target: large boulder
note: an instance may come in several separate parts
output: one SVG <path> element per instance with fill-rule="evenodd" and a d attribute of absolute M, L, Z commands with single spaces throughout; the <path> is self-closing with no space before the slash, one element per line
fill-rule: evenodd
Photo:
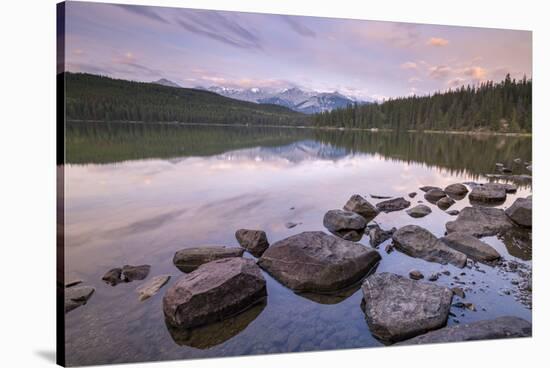
<path fill-rule="evenodd" d="M 510 207 L 505 210 L 506 215 L 516 223 L 521 226 L 528 227 L 532 227 L 532 197 L 525 198 L 520 198 L 516 199 L 514 203 Z"/>
<path fill-rule="evenodd" d="M 455 221 L 446 222 L 446 229 L 448 233 L 459 232 L 469 234 L 477 237 L 492 236 L 505 232 L 515 226 L 502 209 L 487 207 L 467 207 L 462 209 Z"/>
<path fill-rule="evenodd" d="M 419 204 L 414 207 L 407 210 L 406 213 L 410 216 L 414 218 L 419 218 L 424 217 L 431 213 L 432 212 L 430 208 L 430 207 L 427 206 L 422 204 Z"/>
<path fill-rule="evenodd" d="M 402 276 L 390 273 L 371 274 L 364 282 L 362 288 L 364 299 L 364 312 L 372 335 L 385 342 L 392 343 L 408 339 L 435 329 L 441 328 L 446 324 L 452 300 L 453 294 L 450 289 L 431 283 L 410 280 Z"/>
<path fill-rule="evenodd" d="M 275 278 L 294 291 L 303 292 L 331 292 L 347 287 L 364 277 L 380 261 L 381 257 L 377 251 L 363 245 L 341 239 L 322 232 L 304 232 L 284 239 L 270 246 L 259 260 L 258 264 Z"/>
<path fill-rule="evenodd" d="M 469 195 L 470 201 L 480 203 L 503 203 L 506 199 L 506 190 L 504 186 L 494 183 L 488 183 L 486 184 L 480 185 L 473 188 Z"/>
<path fill-rule="evenodd" d="M 446 210 L 454 204 L 455 204 L 455 201 L 451 198 L 446 196 L 440 199 L 436 202 L 436 204 L 440 209 L 445 210 Z"/>
<path fill-rule="evenodd" d="M 256 257 L 260 257 L 263 253 L 269 246 L 269 245 L 265 231 L 258 230 L 240 229 L 236 231 L 235 236 L 241 247 L 242 247 Z"/>
<path fill-rule="evenodd" d="M 449 186 L 445 187 L 444 192 L 449 195 L 459 196 L 463 196 L 464 195 L 468 192 L 468 188 L 463 184 L 459 183 L 454 183 L 456 184 L 447 185 Z"/>
<path fill-rule="evenodd" d="M 493 247 L 473 236 L 465 233 L 454 232 L 440 239 L 445 243 L 445 244 L 452 248 L 465 254 L 471 258 L 478 261 L 487 262 L 493 261 L 499 259 L 501 256 Z"/>
<path fill-rule="evenodd" d="M 361 196 L 356 194 L 350 198 L 344 206 L 344 210 L 354 212 L 358 214 L 367 219 L 373 219 L 379 212 L 376 207 L 369 202 Z"/>
<path fill-rule="evenodd" d="M 237 257 L 243 257 L 244 249 L 236 247 L 214 246 L 209 246 L 205 247 L 199 247 L 183 249 L 176 252 L 173 258 L 174 265 L 183 272 L 189 272 L 193 271 L 203 264 L 221 259 Z"/>
<path fill-rule="evenodd" d="M 424 198 L 430 202 L 435 204 L 438 200 L 447 196 L 445 192 L 443 190 L 439 189 L 431 189 L 425 193 Z"/>
<path fill-rule="evenodd" d="M 471 323 L 452 326 L 447 327 L 420 335 L 408 340 L 400 342 L 398 345 L 410 345 L 434 343 L 471 341 L 481 340 L 509 338 L 530 337 L 532 333 L 532 327 L 531 323 L 518 317 L 508 316 L 505 316 L 490 320 L 484 320 Z"/>
<path fill-rule="evenodd" d="M 265 299 L 266 295 L 266 283 L 260 269 L 252 260 L 239 257 L 232 257 L 205 263 L 194 271 L 181 277 L 167 291 L 163 299 L 163 309 L 167 322 L 173 326 L 184 328 L 191 328 L 220 321 L 233 316 L 247 309 L 253 305 Z"/>
<path fill-rule="evenodd" d="M 399 211 L 409 207 L 410 206 L 410 202 L 406 200 L 402 197 L 398 197 L 400 198 L 396 198 L 380 202 L 376 204 L 377 209 L 380 211 L 388 213 L 388 212 Z"/>
<path fill-rule="evenodd" d="M 325 215 L 323 221 L 323 225 L 332 233 L 344 239 L 354 241 L 360 240 L 367 225 L 366 219 L 354 212 L 341 210 L 335 209 L 337 210 L 329 210 Z"/>
<path fill-rule="evenodd" d="M 395 249 L 412 257 L 423 259 L 430 262 L 434 262 L 442 264 L 447 264 L 449 263 L 461 268 L 465 266 L 467 258 L 464 254 L 449 247 L 427 230 L 417 225 L 407 225 L 397 230 L 392 237 Z"/>

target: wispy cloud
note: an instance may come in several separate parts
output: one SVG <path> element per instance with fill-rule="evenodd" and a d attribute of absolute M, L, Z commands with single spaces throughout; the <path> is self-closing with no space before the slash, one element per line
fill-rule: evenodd
<path fill-rule="evenodd" d="M 437 37 L 433 37 L 428 40 L 427 44 L 431 46 L 440 47 L 446 46 L 449 44 L 449 40 L 442 38 Z"/>
<path fill-rule="evenodd" d="M 477 80 L 481 80 L 486 78 L 487 74 L 487 70 L 481 67 L 477 66 L 473 66 L 473 67 L 466 68 L 463 72 L 464 75 L 473 79 Z"/>
<path fill-rule="evenodd" d="M 169 22 L 157 13 L 150 7 L 119 4 L 112 4 L 112 5 L 123 9 L 127 11 L 155 21 L 163 23 Z"/>
<path fill-rule="evenodd" d="M 434 79 L 443 79 L 447 77 L 451 74 L 452 70 L 449 66 L 443 65 L 437 65 L 439 66 L 434 66 L 429 69 L 429 76 Z"/>
<path fill-rule="evenodd" d="M 418 65 L 414 62 L 409 61 L 404 63 L 403 63 L 399 66 L 403 69 L 417 69 Z"/>
<path fill-rule="evenodd" d="M 295 17 L 293 17 L 285 15 L 280 15 L 280 16 L 291 28 L 293 30 L 297 33 L 303 36 L 308 37 L 315 37 L 316 33 L 312 30 L 307 27 Z"/>

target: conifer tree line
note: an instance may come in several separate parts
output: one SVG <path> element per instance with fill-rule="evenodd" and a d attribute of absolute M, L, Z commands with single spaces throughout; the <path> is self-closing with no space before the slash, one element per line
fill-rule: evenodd
<path fill-rule="evenodd" d="M 525 77 L 520 80 L 511 79 L 508 73 L 504 80 L 498 83 L 490 81 L 482 83 L 478 86 L 463 86 L 459 88 L 426 96 L 414 96 L 391 99 L 384 102 L 360 105 L 355 104 L 344 108 L 314 115 L 313 122 L 316 126 L 323 126 L 353 128 L 371 128 L 405 130 L 447 130 L 452 131 L 487 130 L 499 132 L 532 132 L 532 80 Z"/>

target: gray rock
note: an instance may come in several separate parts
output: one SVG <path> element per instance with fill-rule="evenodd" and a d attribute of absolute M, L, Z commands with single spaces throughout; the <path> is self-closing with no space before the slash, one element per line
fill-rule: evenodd
<path fill-rule="evenodd" d="M 502 209 L 486 207 L 467 207 L 462 209 L 456 220 L 452 221 L 446 223 L 446 229 L 448 233 L 459 232 L 469 234 L 477 237 L 492 236 L 505 232 L 513 227 L 514 225 Z"/>
<path fill-rule="evenodd" d="M 66 288 L 64 292 L 64 305 L 65 313 L 67 313 L 87 303 L 87 302 L 91 297 L 95 290 L 92 286 L 75 286 L 74 287 Z"/>
<path fill-rule="evenodd" d="M 376 248 L 382 243 L 388 239 L 390 239 L 395 231 L 397 231 L 395 227 L 389 230 L 383 230 L 377 225 L 376 225 L 369 230 L 370 245 L 375 248 Z"/>
<path fill-rule="evenodd" d="M 398 345 L 408 345 L 425 344 L 449 342 L 457 342 L 507 338 L 530 337 L 532 334 L 532 327 L 531 323 L 520 318 L 511 316 L 505 316 L 490 320 L 484 320 L 466 324 L 451 326 L 427 333 L 399 343 Z"/>
<path fill-rule="evenodd" d="M 469 199 L 473 202 L 484 203 L 500 203 L 506 201 L 506 192 L 505 188 L 501 185 L 494 183 L 488 183 L 483 185 L 477 186 L 473 188 L 469 195 Z"/>
<path fill-rule="evenodd" d="M 170 280 L 171 276 L 169 275 L 160 275 L 152 278 L 151 280 L 144 284 L 139 286 L 136 290 L 139 295 L 139 301 L 143 301 L 153 296 Z"/>
<path fill-rule="evenodd" d="M 532 198 L 517 198 L 511 206 L 505 210 L 506 215 L 511 219 L 517 224 L 521 226 L 528 227 L 532 227 Z"/>
<path fill-rule="evenodd" d="M 410 202 L 406 200 L 402 197 L 398 197 L 400 198 L 396 198 L 380 202 L 376 204 L 376 206 L 380 211 L 388 213 L 388 212 L 399 211 L 409 207 L 410 206 Z"/>
<path fill-rule="evenodd" d="M 528 165 L 527 167 L 526 165 L 526 170 L 530 171 L 531 173 L 532 171 L 532 165 Z"/>
<path fill-rule="evenodd" d="M 296 227 L 296 226 L 300 224 L 292 222 L 287 222 L 286 224 L 285 222 L 285 227 L 289 229 Z"/>
<path fill-rule="evenodd" d="M 420 218 L 426 216 L 432 212 L 430 208 L 428 206 L 421 204 L 409 209 L 406 211 L 408 215 L 414 218 Z"/>
<path fill-rule="evenodd" d="M 221 321 L 242 312 L 266 298 L 266 283 L 259 268 L 252 260 L 239 257 L 231 257 L 210 262 L 204 264 L 192 272 L 183 276 L 168 289 L 163 299 L 163 310 L 167 321 L 170 325 L 182 328 L 191 328 Z"/>
<path fill-rule="evenodd" d="M 416 192 L 412 192 L 407 195 L 411 198 L 412 198 L 416 197 L 417 193 Z"/>
<path fill-rule="evenodd" d="M 386 199 L 391 198 L 391 196 L 377 195 L 370 194 L 370 197 L 374 199 Z"/>
<path fill-rule="evenodd" d="M 515 162 L 513 163 L 520 164 L 521 164 L 522 160 L 519 158 L 517 158 L 513 160 Z"/>
<path fill-rule="evenodd" d="M 239 229 L 235 235 L 237 240 L 241 246 L 252 254 L 256 257 L 260 257 L 263 253 L 269 246 L 266 234 L 264 231 L 259 230 Z"/>
<path fill-rule="evenodd" d="M 471 235 L 458 232 L 454 232 L 440 239 L 445 243 L 445 244 L 452 248 L 465 254 L 475 260 L 487 262 L 498 260 L 501 256 L 494 248 L 488 244 Z"/>
<path fill-rule="evenodd" d="M 150 271 L 151 265 L 142 265 L 136 266 L 126 265 L 122 267 L 121 277 L 122 281 L 126 282 L 130 282 L 136 280 L 141 280 L 145 279 L 148 275 Z"/>
<path fill-rule="evenodd" d="M 427 192 L 433 189 L 441 190 L 441 188 L 434 186 L 422 186 L 424 187 L 420 187 L 419 189 L 424 192 Z"/>
<path fill-rule="evenodd" d="M 465 298 L 465 293 L 463 289 L 459 287 L 454 287 L 450 289 L 453 293 L 453 294 L 458 296 L 463 299 Z"/>
<path fill-rule="evenodd" d="M 332 233 L 344 239 L 354 241 L 360 240 L 367 225 L 366 219 L 354 212 L 341 210 L 335 209 L 337 210 L 329 210 L 325 215 L 323 219 L 323 225 Z"/>
<path fill-rule="evenodd" d="M 276 279 L 294 291 L 329 292 L 344 288 L 363 278 L 379 262 L 381 258 L 378 252 L 371 248 L 335 237 L 322 232 L 303 232 L 280 241 L 270 246 L 258 261 L 259 265 Z"/>
<path fill-rule="evenodd" d="M 371 333 L 380 340 L 391 343 L 404 340 L 444 326 L 447 320 L 453 295 L 450 289 L 431 283 L 410 280 L 398 275 L 388 273 L 372 274 L 364 281 L 362 288 L 364 299 L 364 310 Z"/>
<path fill-rule="evenodd" d="M 237 257 L 243 257 L 244 249 L 235 247 L 213 246 L 206 247 L 197 247 L 184 249 L 176 252 L 173 258 L 174 265 L 183 272 L 189 272 L 193 271 L 203 264 L 221 259 Z"/>
<path fill-rule="evenodd" d="M 427 230 L 419 226 L 413 225 L 407 225 L 397 230 L 392 237 L 394 243 L 394 247 L 399 251 L 413 257 L 423 259 L 430 262 L 434 262 L 442 264 L 446 264 L 450 263 L 461 268 L 465 266 L 467 257 L 462 253 L 451 248 L 437 238 Z"/>
<path fill-rule="evenodd" d="M 448 197 L 443 197 L 436 202 L 437 207 L 443 210 L 446 210 L 454 204 L 455 204 L 455 202 L 452 198 Z"/>
<path fill-rule="evenodd" d="M 366 219 L 373 219 L 379 212 L 376 207 L 369 202 L 361 196 L 356 194 L 350 198 L 344 206 L 344 210 L 354 212 L 358 214 Z"/>
<path fill-rule="evenodd" d="M 446 213 L 452 216 L 456 216 L 461 212 L 457 210 L 449 210 L 447 211 L 446 212 Z"/>
<path fill-rule="evenodd" d="M 433 273 L 429 276 L 428 280 L 431 281 L 437 281 L 439 278 L 439 274 L 437 273 Z"/>
<path fill-rule="evenodd" d="M 411 270 L 409 273 L 409 277 L 414 280 L 419 280 L 424 278 L 424 276 L 422 272 L 418 270 Z"/>
<path fill-rule="evenodd" d="M 122 269 L 120 268 L 113 268 L 105 273 L 105 274 L 102 278 L 103 281 L 112 286 L 116 286 L 118 283 L 122 282 L 121 273 L 122 275 Z"/>
<path fill-rule="evenodd" d="M 449 185 L 444 189 L 444 192 L 450 195 L 454 195 L 459 196 L 465 195 L 468 191 L 468 188 L 464 185 L 460 183 L 457 183 Z"/>
<path fill-rule="evenodd" d="M 502 163 L 497 163 L 495 164 L 496 168 L 500 168 L 504 167 L 504 164 Z"/>
<path fill-rule="evenodd" d="M 436 203 L 438 200 L 447 196 L 443 190 L 439 189 L 432 189 L 425 193 L 424 198 L 430 202 L 432 203 Z"/>
<path fill-rule="evenodd" d="M 75 279 L 77 280 L 72 280 L 66 283 L 65 286 L 67 288 L 68 288 L 81 284 L 83 281 L 79 279 Z"/>

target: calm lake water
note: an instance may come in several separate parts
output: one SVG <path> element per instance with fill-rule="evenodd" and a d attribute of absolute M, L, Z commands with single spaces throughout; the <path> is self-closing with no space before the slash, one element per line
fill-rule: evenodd
<path fill-rule="evenodd" d="M 495 173 L 495 162 L 502 162 L 519 174 L 531 174 L 512 160 L 531 161 L 531 139 L 522 137 L 446 135 L 442 134 L 323 131 L 316 130 L 239 127 L 212 127 L 130 124 L 93 124 L 71 123 L 67 125 L 65 179 L 65 280 L 80 279 L 97 289 L 89 302 L 66 315 L 66 356 L 68 365 L 78 365 L 180 359 L 383 346 L 370 333 L 360 306 L 363 293 L 356 287 L 336 296 L 297 295 L 266 274 L 268 298 L 266 302 L 231 320 L 199 330 L 188 340 L 166 326 L 162 310 L 162 297 L 169 286 L 182 274 L 172 263 L 173 254 L 180 249 L 205 245 L 239 246 L 233 233 L 240 228 L 264 229 L 271 243 L 303 231 L 324 230 L 322 219 L 327 210 L 341 208 L 352 194 L 360 194 L 373 203 L 380 202 L 369 195 L 406 196 L 410 192 L 419 192 L 410 206 L 422 201 L 434 210 L 425 218 L 413 219 L 403 211 L 379 215 L 374 219 L 384 229 L 412 224 L 423 226 L 438 236 L 444 235 L 446 222 L 455 218 L 425 201 L 419 187 L 425 185 L 445 186 L 452 183 L 470 181 L 487 182 L 484 174 Z M 446 270 L 451 271 L 451 276 L 440 276 L 437 284 L 466 287 L 466 301 L 475 303 L 477 312 L 453 307 L 449 325 L 509 315 L 531 320 L 531 310 L 511 295 L 502 295 L 502 289 L 514 290 L 513 280 L 518 276 L 484 265 L 480 267 L 485 273 L 427 262 L 395 252 L 386 255 L 384 249 L 389 240 L 378 248 L 383 259 L 377 270 L 406 275 L 414 267 L 426 274 Z M 124 265 L 151 264 L 151 271 L 147 279 L 112 287 L 100 281 L 106 270 Z M 531 246 L 513 239 L 500 240 L 492 237 L 483 239 L 491 244 L 507 259 L 531 266 Z M 135 288 L 152 277 L 169 273 L 173 279 L 155 296 L 140 303 Z M 506 208 L 517 198 L 531 194 L 531 186 L 523 185 L 499 207 Z M 459 210 L 470 205 L 467 197 L 450 208 Z M 284 224 L 289 222 L 300 224 L 289 230 Z M 457 285 L 454 275 L 467 285 Z M 368 235 L 360 242 L 368 245 Z"/>

